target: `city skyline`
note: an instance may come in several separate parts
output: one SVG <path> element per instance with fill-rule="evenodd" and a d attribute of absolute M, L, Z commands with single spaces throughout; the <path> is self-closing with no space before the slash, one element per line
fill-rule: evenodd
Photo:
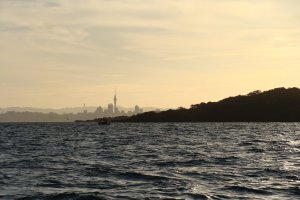
<path fill-rule="evenodd" d="M 46 112 L 40 112 L 39 109 L 35 109 L 35 110 L 23 108 L 19 109 L 8 109 L 4 112 L 1 112 L 3 110 L 0 108 L 0 122 L 68 122 L 92 120 L 102 118 L 112 118 L 121 116 L 123 117 L 127 116 L 128 117 L 139 114 L 143 113 L 144 110 L 137 105 L 134 106 L 130 109 L 125 109 L 121 107 L 117 106 L 117 95 L 116 90 L 113 97 L 113 103 L 107 103 L 107 107 L 103 106 L 98 106 L 95 108 L 88 110 L 85 103 L 83 105 L 77 112 L 65 112 L 59 113 L 54 110 Z M 161 110 L 157 109 L 150 109 L 146 111 L 153 111 L 158 112 Z"/>
<path fill-rule="evenodd" d="M 256 90 L 266 90 L 279 87 L 299 87 L 300 61 L 299 12 L 300 0 L 268 0 L 264 1 L 254 0 L 163 0 L 126 1 L 112 0 L 88 0 L 84 1 L 52 0 L 39 1 L 35 0 L 1 0 L 0 5 L 0 86 L 1 96 L 0 107 L 30 107 L 51 108 L 74 107 L 84 104 L 89 105 L 104 105 L 111 100 L 111 92 L 116 86 L 122 99 L 122 105 L 129 108 L 133 103 L 146 107 L 175 108 L 180 106 L 187 107 L 198 102 L 216 101 L 232 95 L 243 94 Z"/>
<path fill-rule="evenodd" d="M 120 109 L 117 105 L 117 99 L 118 101 L 117 95 L 116 88 L 115 91 L 113 99 L 113 103 L 108 103 L 107 108 L 108 109 L 103 109 L 102 106 L 99 106 L 95 112 L 97 112 L 97 111 L 102 114 L 103 112 L 104 116 L 111 117 L 122 116 L 126 115 L 129 116 L 137 114 L 143 113 L 143 108 L 141 108 L 137 105 L 133 106 L 133 110 L 126 111 L 122 109 Z"/>

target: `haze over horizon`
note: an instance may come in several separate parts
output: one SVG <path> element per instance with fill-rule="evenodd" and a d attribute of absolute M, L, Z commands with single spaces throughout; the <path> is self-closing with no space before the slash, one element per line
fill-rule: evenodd
<path fill-rule="evenodd" d="M 94 106 L 105 106 L 112 101 L 115 87 L 117 88 L 118 104 L 128 108 L 137 105 L 145 107 L 175 108 L 179 106 L 188 107 L 192 104 L 209 101 L 215 101 L 231 96 L 248 93 L 256 89 L 266 90 L 278 87 L 300 87 L 300 59 L 300 1 L 296 0 L 238 0 L 142 0 L 81 0 L 0 0 L 0 88 L 1 94 L 0 107 L 27 107 L 50 108 L 77 107 L 84 104 Z"/>

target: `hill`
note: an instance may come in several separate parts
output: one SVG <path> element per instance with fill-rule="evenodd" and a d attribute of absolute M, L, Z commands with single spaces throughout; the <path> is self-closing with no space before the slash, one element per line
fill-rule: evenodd
<path fill-rule="evenodd" d="M 252 92 L 247 95 L 241 95 L 227 98 L 217 102 L 211 102 L 192 105 L 190 109 L 179 108 L 176 110 L 169 110 L 157 113 L 155 112 L 148 112 L 130 117 L 122 120 L 124 122 L 300 122 L 300 89 L 296 88 L 277 88 L 265 92 L 257 91 Z"/>

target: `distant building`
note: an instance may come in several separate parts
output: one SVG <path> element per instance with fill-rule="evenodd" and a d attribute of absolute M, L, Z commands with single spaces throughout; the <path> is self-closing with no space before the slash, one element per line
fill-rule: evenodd
<path fill-rule="evenodd" d="M 100 106 L 95 110 L 94 115 L 95 113 L 95 117 L 101 117 L 102 116 L 104 112 L 102 107 Z"/>
<path fill-rule="evenodd" d="M 143 111 L 142 107 L 141 109 L 137 104 L 134 109 L 134 113 L 137 114 L 144 112 Z"/>
<path fill-rule="evenodd" d="M 115 89 L 114 102 L 114 113 L 118 113 L 117 102 L 116 91 Z"/>
<path fill-rule="evenodd" d="M 95 112 L 99 113 L 103 113 L 103 109 L 100 105 L 96 110 Z"/>
<path fill-rule="evenodd" d="M 108 104 L 107 114 L 108 113 L 111 117 L 114 111 L 114 107 L 113 104 Z"/>
<path fill-rule="evenodd" d="M 83 113 L 86 115 L 88 113 L 86 107 L 85 103 L 84 105 L 84 109 Z"/>
<path fill-rule="evenodd" d="M 136 105 L 134 111 L 137 115 L 139 113 L 139 109 L 140 109 L 138 105 Z"/>
<path fill-rule="evenodd" d="M 120 114 L 120 112 L 117 106 L 116 108 L 115 106 L 114 113 L 116 115 Z"/>

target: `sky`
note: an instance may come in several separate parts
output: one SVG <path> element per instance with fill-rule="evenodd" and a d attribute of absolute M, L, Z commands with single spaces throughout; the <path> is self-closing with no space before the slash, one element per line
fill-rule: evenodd
<path fill-rule="evenodd" d="M 266 90 L 278 87 L 300 87 L 300 0 L 294 0 L 0 0 L 0 107 L 21 106 L 52 108 L 86 106 L 105 106 L 113 101 L 114 91 L 116 87 L 119 105 L 130 107 L 137 105 L 144 107 L 150 106 L 166 108 L 188 107 L 192 104 L 219 100 L 229 96 L 248 93 L 254 90 Z"/>

